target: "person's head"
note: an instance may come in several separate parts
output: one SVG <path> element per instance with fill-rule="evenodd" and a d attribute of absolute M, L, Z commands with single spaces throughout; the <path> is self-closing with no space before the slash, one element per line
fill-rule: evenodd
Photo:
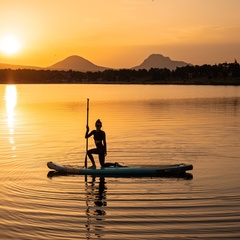
<path fill-rule="evenodd" d="M 102 121 L 101 123 L 100 119 L 98 119 L 95 124 L 95 126 L 98 130 L 99 129 L 102 127 Z"/>

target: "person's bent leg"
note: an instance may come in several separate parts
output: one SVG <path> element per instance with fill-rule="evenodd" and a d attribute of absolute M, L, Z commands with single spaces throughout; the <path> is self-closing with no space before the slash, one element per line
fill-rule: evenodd
<path fill-rule="evenodd" d="M 105 164 L 105 154 L 106 153 L 103 152 L 99 153 L 99 160 L 101 167 L 106 167 Z"/>
<path fill-rule="evenodd" d="M 96 167 L 96 165 L 92 154 L 95 154 L 95 149 L 91 149 L 87 151 L 87 154 L 89 158 L 91 161 L 93 167 Z"/>

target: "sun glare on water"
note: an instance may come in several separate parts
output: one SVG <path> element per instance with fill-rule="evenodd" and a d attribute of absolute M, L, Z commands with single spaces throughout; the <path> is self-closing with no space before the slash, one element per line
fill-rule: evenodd
<path fill-rule="evenodd" d="M 20 42 L 15 36 L 11 35 L 5 35 L 4 37 L 0 38 L 0 51 L 3 53 L 7 55 L 11 55 L 15 54 L 20 50 L 21 46 Z"/>
<path fill-rule="evenodd" d="M 17 93 L 16 86 L 14 85 L 9 85 L 7 86 L 6 87 L 5 98 L 7 114 L 7 118 L 10 135 L 11 134 L 13 133 L 14 119 L 14 110 L 17 103 Z"/>

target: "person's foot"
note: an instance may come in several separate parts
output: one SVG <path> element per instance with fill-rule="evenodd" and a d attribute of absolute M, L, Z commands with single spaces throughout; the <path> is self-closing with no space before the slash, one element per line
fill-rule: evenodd
<path fill-rule="evenodd" d="M 93 165 L 88 168 L 89 169 L 96 169 L 96 165 Z"/>
<path fill-rule="evenodd" d="M 115 162 L 115 167 L 124 167 L 122 165 L 117 162 Z"/>

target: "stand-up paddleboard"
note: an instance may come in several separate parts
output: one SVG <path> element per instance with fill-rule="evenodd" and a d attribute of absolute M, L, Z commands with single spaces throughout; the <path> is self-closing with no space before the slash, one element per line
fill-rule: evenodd
<path fill-rule="evenodd" d="M 53 162 L 48 162 L 47 164 L 48 168 L 52 169 L 59 173 L 70 174 L 86 175 L 97 176 L 109 176 L 124 177 L 133 176 L 131 177 L 138 176 L 147 176 L 151 177 L 158 176 L 158 177 L 165 176 L 175 176 L 180 175 L 186 173 L 186 171 L 192 170 L 193 166 L 190 164 L 183 164 L 185 163 L 171 165 L 149 166 L 123 166 L 98 168 L 94 169 L 86 168 L 78 166 L 65 165 L 61 165 Z"/>

